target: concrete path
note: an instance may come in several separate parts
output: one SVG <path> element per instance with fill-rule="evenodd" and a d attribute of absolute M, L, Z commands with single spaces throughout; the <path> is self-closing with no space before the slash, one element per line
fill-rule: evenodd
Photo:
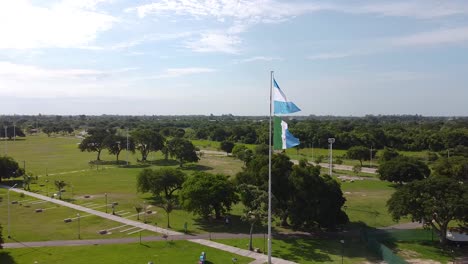
<path fill-rule="evenodd" d="M 126 238 L 95 239 L 81 240 L 65 240 L 43 241 L 24 242 L 8 243 L 3 244 L 3 248 L 12 248 L 35 247 L 43 247 L 66 246 L 100 245 L 113 244 L 119 244 L 138 243 L 140 238 L 134 237 L 128 237 Z M 142 237 L 141 240 L 143 242 L 173 240 L 177 240 L 210 239 L 231 239 L 248 238 L 250 234 L 242 234 L 220 233 L 215 233 L 211 234 L 189 235 L 178 235 L 168 236 L 166 239 L 162 236 L 150 236 Z M 253 237 L 255 238 L 259 238 L 263 237 L 263 234 L 254 234 Z"/>
<path fill-rule="evenodd" d="M 225 152 L 210 150 L 201 150 L 199 151 L 205 154 L 212 155 L 227 156 L 227 153 Z M 353 171 L 353 166 L 347 165 L 345 165 L 333 164 L 334 169 L 340 170 Z M 377 169 L 373 168 L 362 167 L 361 172 L 375 174 L 377 173 Z M 320 166 L 328 168 L 329 164 L 327 163 L 320 163 Z M 297 164 L 300 162 L 297 160 L 290 160 L 294 163 Z M 309 162 L 312 163 L 310 164 L 317 165 L 317 164 L 313 162 Z"/>
<path fill-rule="evenodd" d="M 20 193 L 40 199 L 66 207 L 67 207 L 83 212 L 94 215 L 127 225 L 136 227 L 142 229 L 168 235 L 169 236 L 179 236 L 184 234 L 179 232 L 173 231 L 131 220 L 110 214 L 108 214 L 78 205 L 73 204 L 60 200 L 55 199 L 42 195 L 15 188 L 9 189 L 15 192 Z M 260 263 L 256 261 L 259 261 L 263 260 L 267 257 L 265 255 L 245 250 L 215 242 L 203 239 L 188 239 L 188 241 L 211 247 L 236 254 L 243 256 L 249 257 L 255 259 L 254 263 Z M 295 263 L 292 262 L 276 258 L 271 262 L 276 264 L 280 264 Z M 8 186 L 0 185 L 0 188 L 9 188 Z"/>

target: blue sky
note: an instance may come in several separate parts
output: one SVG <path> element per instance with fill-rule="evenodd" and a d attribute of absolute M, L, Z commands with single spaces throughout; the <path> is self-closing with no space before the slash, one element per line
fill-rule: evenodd
<path fill-rule="evenodd" d="M 0 114 L 108 114 L 157 115 L 206 114 L 268 115 L 269 75 L 273 69 L 277 81 L 289 98 L 304 110 L 298 114 L 361 116 L 371 114 L 468 115 L 468 1 L 432 0 L 362 0 L 358 1 L 266 0 L 147 0 L 143 1 L 109 0 L 17 0 L 0 2 Z"/>

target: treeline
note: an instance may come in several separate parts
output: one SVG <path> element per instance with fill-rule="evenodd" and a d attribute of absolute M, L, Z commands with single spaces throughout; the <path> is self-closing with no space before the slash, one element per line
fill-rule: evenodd
<path fill-rule="evenodd" d="M 289 129 L 301 142 L 300 148 L 313 147 L 327 148 L 328 144 L 327 139 L 333 136 L 336 140 L 333 148 L 340 149 L 347 149 L 353 146 L 365 146 L 380 149 L 386 146 L 399 150 L 414 151 L 426 150 L 437 151 L 443 151 L 468 146 L 468 117 L 449 118 L 445 117 L 395 116 L 339 117 L 322 117 L 311 116 L 307 117 L 288 117 Z M 254 144 L 268 144 L 268 117 L 239 117 L 230 115 L 216 116 L 87 116 L 44 116 L 0 116 L 0 124 L 13 122 L 27 132 L 37 128 L 47 133 L 69 133 L 73 130 L 95 128 L 116 128 L 133 130 L 137 128 L 149 128 L 157 130 L 164 136 L 175 136 L 183 133 L 185 138 L 192 139 L 205 139 L 219 141 L 229 140 L 237 143 Z"/>

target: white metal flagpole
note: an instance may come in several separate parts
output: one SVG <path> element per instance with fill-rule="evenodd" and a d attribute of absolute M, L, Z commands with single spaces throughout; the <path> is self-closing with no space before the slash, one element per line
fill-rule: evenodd
<path fill-rule="evenodd" d="M 270 96 L 269 129 L 269 169 L 268 190 L 268 264 L 271 264 L 272 240 L 271 232 L 272 218 L 271 202 L 272 198 L 271 183 L 271 178 L 272 156 L 272 103 L 272 87 L 273 75 L 273 71 L 271 71 L 270 86 Z"/>

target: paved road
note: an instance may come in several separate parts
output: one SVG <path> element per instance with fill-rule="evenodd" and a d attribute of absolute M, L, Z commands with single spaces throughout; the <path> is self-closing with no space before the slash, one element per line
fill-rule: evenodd
<path fill-rule="evenodd" d="M 60 200 L 55 199 L 42 195 L 15 188 L 9 190 L 19 193 L 23 193 L 26 195 L 31 196 L 36 198 L 80 211 L 125 224 L 126 225 L 137 227 L 146 230 L 168 235 L 170 240 L 172 236 L 180 236 L 185 234 L 182 233 L 146 224 L 136 221 L 123 218 L 113 215 L 98 211 L 78 205 L 73 204 Z M 255 259 L 254 263 L 257 264 L 264 260 L 266 256 L 262 254 L 249 251 L 250 250 L 245 250 L 204 239 L 188 239 L 188 241 L 211 247 L 239 255 L 249 257 Z M 293 262 L 277 258 L 274 258 L 272 262 L 275 264 L 292 264 Z M 8 188 L 8 186 L 0 185 L 1 188 Z"/>
<path fill-rule="evenodd" d="M 227 156 L 227 153 L 225 152 L 210 150 L 201 150 L 199 151 L 205 154 L 212 155 Z M 347 165 L 343 165 L 335 164 L 333 165 L 334 169 L 339 170 L 353 171 L 353 166 Z M 367 173 L 376 174 L 377 169 L 373 168 L 362 167 L 361 172 Z M 330 165 L 327 163 L 320 163 L 320 166 L 324 167 L 328 167 Z M 298 164 L 298 161 L 296 160 L 291 160 L 293 163 Z M 312 162 L 309 163 L 316 165 L 316 163 Z"/>

